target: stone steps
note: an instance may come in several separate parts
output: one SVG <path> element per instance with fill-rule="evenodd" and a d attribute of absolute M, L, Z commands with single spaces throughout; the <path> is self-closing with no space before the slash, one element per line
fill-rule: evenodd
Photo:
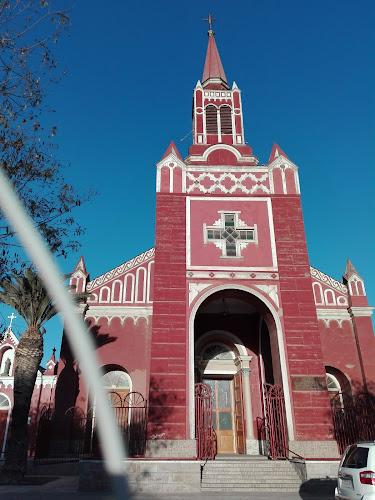
<path fill-rule="evenodd" d="M 250 481 L 253 478 L 257 480 L 263 478 L 273 477 L 276 479 L 288 479 L 295 480 L 297 476 L 285 474 L 278 472 L 270 474 L 266 471 L 256 472 L 258 473 L 246 474 L 237 473 L 230 471 L 223 474 L 202 474 L 206 481 L 210 480 L 215 479 L 219 476 L 223 476 L 227 479 L 228 478 L 236 478 L 241 477 Z"/>
<path fill-rule="evenodd" d="M 204 465 L 202 475 L 201 490 L 207 492 L 251 492 L 264 491 L 273 492 L 277 491 L 288 492 L 299 492 L 301 485 L 301 481 L 297 473 L 292 464 L 287 461 L 271 461 L 264 457 L 234 458 L 222 458 L 208 462 Z"/>

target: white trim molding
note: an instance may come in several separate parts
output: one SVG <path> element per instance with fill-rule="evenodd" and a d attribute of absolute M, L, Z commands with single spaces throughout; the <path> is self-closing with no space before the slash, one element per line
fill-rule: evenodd
<path fill-rule="evenodd" d="M 214 272 L 211 268 L 206 271 L 195 270 L 195 267 L 185 273 L 187 278 L 204 279 L 213 279 L 248 280 L 279 280 L 279 275 L 275 272 L 259 272 L 259 268 L 249 268 L 248 272 L 241 271 L 237 271 L 237 268 L 232 268 L 234 272 L 229 269 L 228 271 L 216 271 Z"/>
<path fill-rule="evenodd" d="M 94 305 L 90 305 L 88 309 L 85 314 L 85 319 L 91 318 L 95 320 L 95 324 L 97 324 L 100 318 L 106 318 L 109 326 L 114 318 L 119 318 L 122 326 L 124 323 L 126 318 L 132 318 L 135 325 L 140 318 L 145 318 L 148 324 L 149 318 L 153 313 L 153 307 L 151 306 L 140 307 L 134 306 L 112 306 L 106 307 L 105 305 L 101 306 Z"/>
<path fill-rule="evenodd" d="M 277 306 L 279 308 L 280 306 L 278 294 L 278 289 L 277 285 L 254 284 L 253 287 L 254 286 L 262 291 L 270 297 Z"/>
<path fill-rule="evenodd" d="M 247 172 L 239 174 L 237 170 L 232 173 L 226 169 L 225 173 L 220 173 L 218 178 L 216 171 L 210 171 L 206 169 L 206 170 L 200 173 L 187 172 L 185 177 L 192 182 L 186 190 L 186 193 L 190 194 L 197 189 L 205 194 L 215 193 L 218 190 L 225 194 L 236 194 L 240 191 L 245 194 L 253 194 L 259 190 L 266 194 L 270 194 L 270 188 L 266 185 L 262 183 L 267 183 L 268 177 L 268 172 L 262 172 L 259 178 L 252 172 Z M 243 182 L 250 179 L 254 183 L 251 188 L 247 188 Z M 234 183 L 230 188 L 225 187 L 225 182 L 228 179 Z M 204 182 L 208 178 L 212 183 L 210 187 L 205 187 Z"/>
<path fill-rule="evenodd" d="M 202 155 L 192 155 L 186 158 L 187 165 L 192 161 L 207 162 L 209 154 L 216 150 L 224 149 L 229 151 L 234 154 L 238 162 L 242 162 L 242 163 L 246 162 L 253 163 L 258 166 L 259 159 L 252 155 L 242 156 L 240 152 L 232 145 L 220 143 L 211 146 L 206 149 Z M 216 168 L 214 166 L 210 168 Z"/>
<path fill-rule="evenodd" d="M 340 328 L 342 327 L 342 323 L 346 320 L 351 322 L 351 317 L 347 309 L 329 309 L 317 308 L 316 311 L 318 320 L 323 320 L 327 328 L 329 327 L 329 323 L 333 320 L 338 322 Z"/>
<path fill-rule="evenodd" d="M 348 310 L 349 313 L 351 317 L 365 316 L 370 317 L 371 317 L 373 313 L 374 307 L 370 306 L 356 307 L 351 306 Z"/>
<path fill-rule="evenodd" d="M 211 283 L 189 283 L 189 306 L 190 306 L 194 299 L 198 296 L 201 291 L 210 286 L 211 286 Z"/>
<path fill-rule="evenodd" d="M 57 380 L 57 375 L 44 375 L 38 374 L 38 375 L 35 382 L 36 388 L 40 388 L 41 385 L 44 389 L 48 384 L 51 388 L 51 389 L 55 387 Z"/>
<path fill-rule="evenodd" d="M 330 276 L 325 274 L 319 270 L 311 266 L 310 267 L 310 272 L 311 276 L 317 279 L 328 286 L 329 286 L 337 291 L 347 295 L 348 294 L 348 290 L 346 286 L 342 283 L 336 280 Z"/>
<path fill-rule="evenodd" d="M 96 278 L 88 283 L 86 289 L 88 292 L 92 291 L 96 288 L 101 286 L 107 283 L 117 277 L 122 275 L 135 268 L 139 265 L 153 258 L 155 254 L 155 248 L 152 248 L 117 267 Z"/>
<path fill-rule="evenodd" d="M 268 165 L 268 169 L 271 170 L 282 165 L 283 165 L 290 168 L 295 171 L 298 171 L 298 166 L 296 165 L 290 160 L 281 154 L 279 154 L 273 161 L 273 162 Z"/>

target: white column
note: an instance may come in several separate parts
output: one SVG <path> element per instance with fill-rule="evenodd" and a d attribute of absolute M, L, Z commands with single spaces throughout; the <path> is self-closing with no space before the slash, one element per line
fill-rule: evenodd
<path fill-rule="evenodd" d="M 220 112 L 220 108 L 218 108 L 217 111 L 217 120 L 218 138 L 218 142 L 220 143 L 222 142 L 221 129 L 221 123 Z"/>
<path fill-rule="evenodd" d="M 244 389 L 243 391 L 244 395 L 244 406 L 246 422 L 246 439 L 254 439 L 254 430 L 252 412 L 251 398 L 250 389 L 250 382 L 249 378 L 251 370 L 250 367 L 241 369 Z"/>
<path fill-rule="evenodd" d="M 250 363 L 252 359 L 252 356 L 246 356 L 242 355 L 235 358 L 235 363 L 237 367 L 238 371 L 242 371 L 243 391 L 244 415 L 246 422 L 246 439 L 254 439 L 254 434 L 252 413 L 252 409 L 250 389 L 250 380 L 249 378 L 251 370 L 250 367 Z"/>
<path fill-rule="evenodd" d="M 259 455 L 259 448 L 258 441 L 254 434 L 254 430 L 252 408 L 251 400 L 250 379 L 250 363 L 252 359 L 252 356 L 239 356 L 234 360 L 238 370 L 242 372 L 243 388 L 243 394 L 244 416 L 246 420 L 246 431 L 245 435 L 246 445 L 246 454 L 251 455 Z"/>

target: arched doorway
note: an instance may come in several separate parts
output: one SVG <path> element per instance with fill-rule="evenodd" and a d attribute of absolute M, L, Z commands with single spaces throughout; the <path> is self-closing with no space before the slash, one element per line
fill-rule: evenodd
<path fill-rule="evenodd" d="M 218 453 L 242 453 L 259 454 L 258 431 L 258 424 L 265 416 L 266 388 L 275 384 L 282 386 L 287 385 L 286 366 L 280 321 L 275 321 L 272 313 L 265 303 L 244 287 L 238 288 L 224 286 L 209 293 L 193 306 L 190 334 L 194 340 L 194 355 L 193 359 L 194 383 L 204 382 L 211 388 L 213 401 L 213 422 L 216 435 Z M 287 386 L 287 411 L 291 416 L 289 391 Z"/>
<path fill-rule="evenodd" d="M 14 367 L 14 363 L 15 349 L 10 346 L 6 345 L 0 354 L 0 374 L 3 375 L 7 376 L 11 376 L 13 375 Z"/>
<path fill-rule="evenodd" d="M 10 423 L 11 407 L 11 403 L 9 397 L 3 394 L 0 394 L 0 456 L 3 457 L 4 455 L 7 437 Z"/>
<path fill-rule="evenodd" d="M 129 374 L 122 368 L 118 366 L 111 365 L 104 368 L 106 373 L 102 376 L 101 381 L 102 386 L 107 392 L 108 398 L 113 410 L 115 419 L 119 432 L 123 438 L 127 451 L 128 456 L 135 456 L 139 457 L 144 456 L 145 452 L 147 421 L 147 401 L 140 392 L 132 392 L 132 380 Z"/>
<path fill-rule="evenodd" d="M 213 426 L 216 442 L 216 449 L 218 453 L 233 453 L 237 451 L 244 452 L 244 443 L 242 409 L 242 399 L 236 401 L 237 394 L 235 381 L 238 376 L 238 371 L 235 362 L 237 357 L 233 347 L 233 339 L 229 332 L 221 331 L 210 331 L 203 335 L 201 339 L 196 343 L 196 366 L 197 370 L 196 379 L 197 384 L 201 382 L 210 387 L 212 396 L 212 406 Z M 238 427 L 239 432 L 235 433 Z"/>

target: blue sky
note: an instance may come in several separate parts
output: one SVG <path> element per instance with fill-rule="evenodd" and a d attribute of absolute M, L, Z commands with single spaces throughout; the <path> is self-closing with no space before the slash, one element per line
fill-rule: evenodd
<path fill-rule="evenodd" d="M 93 278 L 117 266 L 154 245 L 155 166 L 173 138 L 183 158 L 187 155 L 192 136 L 181 141 L 191 130 L 192 90 L 202 75 L 207 43 L 207 24 L 201 21 L 210 13 L 218 19 L 214 24 L 217 44 L 229 84 L 235 81 L 242 91 L 245 137 L 262 164 L 267 163 L 273 142 L 277 142 L 299 169 L 305 225 L 311 265 L 341 281 L 348 256 L 364 279 L 370 304 L 375 305 L 374 238 L 374 206 L 375 84 L 374 45 L 375 2 L 368 0 L 355 1 L 341 0 L 236 2 L 212 1 L 153 1 L 136 2 L 77 2 L 71 12 L 72 29 L 70 38 L 58 42 L 59 65 L 68 67 L 68 75 L 49 97 L 54 113 L 52 123 L 57 126 L 60 159 L 72 163 L 66 177 L 83 189 L 91 184 L 100 194 L 90 204 L 77 210 L 75 215 L 87 230 L 81 241 L 87 268 Z M 59 349 L 62 327 L 55 321 L 47 325 L 44 363 L 49 357 L 53 346 Z M 74 254 L 60 262 L 63 273 L 72 271 L 81 254 Z M 18 319 L 14 321 L 15 331 L 22 331 L 22 322 Z"/>

